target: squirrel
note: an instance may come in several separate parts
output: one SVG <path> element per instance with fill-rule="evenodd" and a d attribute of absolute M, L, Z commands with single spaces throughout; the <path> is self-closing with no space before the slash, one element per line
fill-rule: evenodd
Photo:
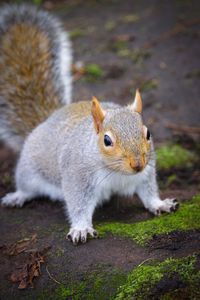
<path fill-rule="evenodd" d="M 16 191 L 8 194 L 1 199 L 2 205 L 12 207 L 16 206 L 22 207 L 24 203 L 34 198 L 46 196 L 53 200 L 59 200 L 64 203 L 65 211 L 71 225 L 67 238 L 75 244 L 86 242 L 89 235 L 95 238 L 99 235 L 93 227 L 92 219 L 95 208 L 104 201 L 108 200 L 113 194 L 133 196 L 135 192 L 140 198 L 145 208 L 154 214 L 159 215 L 163 212 L 171 212 L 177 209 L 178 203 L 176 199 L 160 199 L 156 177 L 156 168 L 155 155 L 152 136 L 142 120 L 142 99 L 138 89 L 132 103 L 125 107 L 109 102 L 100 102 L 94 97 L 89 101 L 71 103 L 71 83 L 70 66 L 72 58 L 70 41 L 58 20 L 47 13 L 29 5 L 13 6 L 8 5 L 1 9 L 0 16 L 0 137 L 16 151 L 20 152 L 15 174 Z"/>

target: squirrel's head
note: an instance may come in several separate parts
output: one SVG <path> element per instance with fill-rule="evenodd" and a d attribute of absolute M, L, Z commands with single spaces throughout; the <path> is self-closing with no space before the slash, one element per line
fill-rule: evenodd
<path fill-rule="evenodd" d="M 110 169 L 128 174 L 133 174 L 142 171 L 148 163 L 150 154 L 150 145 L 151 139 L 149 130 L 143 124 L 141 115 L 142 109 L 142 100 L 139 91 L 137 90 L 133 104 L 124 107 L 112 109 L 105 111 L 101 106 L 98 100 L 94 96 L 92 100 L 92 113 L 95 129 L 98 136 L 98 140 L 99 148 L 105 163 Z"/>

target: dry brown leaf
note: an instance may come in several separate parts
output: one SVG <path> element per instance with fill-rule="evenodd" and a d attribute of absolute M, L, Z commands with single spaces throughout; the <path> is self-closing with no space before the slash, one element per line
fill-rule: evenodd
<path fill-rule="evenodd" d="M 23 289 L 27 288 L 27 286 L 26 279 L 22 279 L 22 280 L 19 285 L 18 288 L 19 289 Z"/>
<path fill-rule="evenodd" d="M 12 273 L 10 278 L 13 283 L 15 283 L 23 280 L 27 275 L 27 270 L 23 269 L 20 269 Z"/>
<path fill-rule="evenodd" d="M 9 245 L 4 245 L 0 247 L 3 251 L 6 254 L 10 256 L 17 255 L 27 250 L 27 249 L 32 243 L 36 242 L 37 238 L 37 234 L 33 234 L 30 238 L 25 238 Z"/>
<path fill-rule="evenodd" d="M 41 263 L 44 263 L 45 261 L 44 257 L 44 253 L 48 251 L 50 247 L 45 247 L 42 252 L 37 251 L 30 253 L 28 258 L 27 263 L 11 274 L 10 279 L 13 283 L 15 283 L 19 282 L 18 290 L 19 289 L 24 289 L 30 286 L 33 287 L 33 282 L 34 278 L 39 276 L 41 275 L 40 266 L 41 268 Z"/>

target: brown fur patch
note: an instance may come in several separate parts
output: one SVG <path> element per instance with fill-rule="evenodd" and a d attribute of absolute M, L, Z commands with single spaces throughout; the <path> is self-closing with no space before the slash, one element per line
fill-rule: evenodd
<path fill-rule="evenodd" d="M 50 41 L 44 32 L 40 32 L 38 28 L 31 25 L 20 23 L 22 24 L 13 25 L 5 35 L 0 38 L 0 93 L 5 99 L 8 106 L 8 117 L 18 134 L 24 136 L 45 119 L 57 108 L 60 106 L 59 101 L 52 78 L 52 55 L 50 49 Z"/>
<path fill-rule="evenodd" d="M 68 114 L 70 119 L 69 125 L 71 129 L 72 128 L 78 124 L 85 118 L 91 115 L 91 101 L 81 101 L 79 102 L 70 104 L 65 107 L 66 114 Z"/>

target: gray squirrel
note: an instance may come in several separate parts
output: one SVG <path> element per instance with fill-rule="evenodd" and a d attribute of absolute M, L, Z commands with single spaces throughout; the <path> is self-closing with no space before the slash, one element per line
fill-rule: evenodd
<path fill-rule="evenodd" d="M 90 101 L 71 103 L 71 82 L 70 67 L 72 59 L 70 42 L 59 21 L 47 13 L 29 5 L 8 5 L 0 9 L 0 137 L 15 150 L 20 152 L 15 174 L 16 186 L 16 192 L 8 193 L 1 201 L 2 205 L 12 207 L 17 206 L 21 208 L 26 201 L 42 196 L 46 196 L 53 200 L 59 200 L 63 202 L 71 226 L 67 238 L 75 244 L 86 242 L 88 236 L 97 237 L 98 233 L 93 227 L 92 218 L 95 208 L 104 201 L 109 199 L 113 193 L 131 197 L 135 193 L 139 196 L 145 207 L 155 215 L 160 215 L 162 211 L 171 212 L 177 209 L 178 205 L 176 199 L 160 200 L 156 178 L 155 156 L 152 138 L 148 129 L 143 124 L 141 115 L 142 111 L 142 102 L 140 93 L 137 89 L 133 103 L 124 107 L 110 102 L 100 103 L 95 97 Z"/>

